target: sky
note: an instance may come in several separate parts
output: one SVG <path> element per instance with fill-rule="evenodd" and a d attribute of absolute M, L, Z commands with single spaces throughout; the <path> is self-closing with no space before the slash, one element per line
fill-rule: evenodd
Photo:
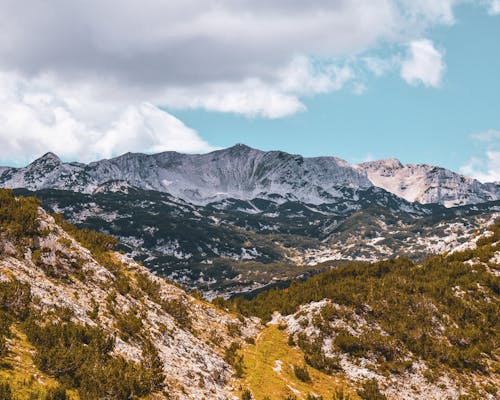
<path fill-rule="evenodd" d="M 89 161 L 116 156 L 128 151 L 151 153 L 170 150 L 192 153 L 201 153 L 241 143 L 265 150 L 282 150 L 307 156 L 334 155 L 355 163 L 395 156 L 405 163 L 424 163 L 442 166 L 484 181 L 500 181 L 500 0 L 102 0 L 0 0 L 0 164 L 23 165 L 50 150 L 66 161 Z"/>

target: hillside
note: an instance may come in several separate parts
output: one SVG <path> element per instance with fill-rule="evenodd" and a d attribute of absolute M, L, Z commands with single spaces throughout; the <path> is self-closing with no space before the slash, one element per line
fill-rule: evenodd
<path fill-rule="evenodd" d="M 307 280 L 294 282 L 287 289 L 275 289 L 264 292 L 249 300 L 239 297 L 225 305 L 248 316 L 255 315 L 282 327 L 289 336 L 289 344 L 304 350 L 308 367 L 346 376 L 352 383 L 374 378 L 388 399 L 497 399 L 500 382 L 499 320 L 500 288 L 500 221 L 480 233 L 467 244 L 445 254 L 431 257 L 421 263 L 400 259 L 367 264 L 354 264 L 338 267 Z"/>
<path fill-rule="evenodd" d="M 355 388 L 341 376 L 333 377 L 320 371 L 310 372 L 317 382 L 302 382 L 293 371 L 294 365 L 300 366 L 305 354 L 299 349 L 291 349 L 282 331 L 265 328 L 257 318 L 247 318 L 221 309 L 152 274 L 145 268 L 113 249 L 118 244 L 113 237 L 73 226 L 57 215 L 53 217 L 41 208 L 36 198 L 15 197 L 9 190 L 0 190 L 0 399 L 5 400 L 83 400 L 240 399 L 263 398 L 257 388 L 261 377 L 273 380 L 274 399 L 291 399 L 298 394 L 322 393 L 326 396 L 350 394 L 356 400 Z M 277 376 L 269 376 L 269 369 L 259 363 L 266 363 L 281 351 L 289 356 L 282 360 L 289 362 Z M 269 347 L 278 353 L 266 354 Z"/>
<path fill-rule="evenodd" d="M 73 226 L 59 217 L 48 215 L 34 198 L 15 198 L 10 191 L 0 190 L 0 397 L 8 400 L 175 399 L 339 400 L 408 399 L 496 399 L 499 382 L 498 318 L 500 259 L 500 223 L 495 224 L 444 255 L 434 256 L 420 263 L 399 259 L 373 263 L 358 263 L 340 266 L 303 281 L 293 282 L 289 288 L 265 291 L 252 299 L 214 300 L 215 306 L 152 274 L 144 267 L 116 251 L 117 242 L 113 237 Z"/>
<path fill-rule="evenodd" d="M 242 200 L 228 199 L 202 206 L 189 203 L 165 193 L 128 187 L 113 186 L 110 190 L 89 194 L 59 190 L 42 190 L 34 192 L 18 189 L 16 194 L 33 195 L 40 199 L 45 209 L 62 215 L 77 226 L 111 234 L 119 240 L 119 248 L 157 274 L 193 289 L 200 289 L 208 296 L 225 295 L 257 289 L 272 283 L 287 281 L 301 275 L 308 275 L 346 261 L 372 261 L 403 256 L 420 261 L 429 254 L 437 254 L 451 249 L 467 241 L 476 229 L 480 229 L 494 220 L 500 210 L 500 201 L 451 208 L 407 202 L 383 190 L 371 187 L 365 190 L 342 189 L 343 197 L 334 203 L 316 205 L 289 201 L 284 203 L 267 199 Z"/>
<path fill-rule="evenodd" d="M 113 238 L 86 230 L 80 231 L 63 221 L 57 222 L 38 206 L 34 198 L 14 198 L 10 192 L 2 190 L 0 194 L 0 223 L 1 228 L 0 251 L 0 399 L 10 390 L 16 400 L 37 398 L 62 399 L 60 392 L 68 389 L 68 398 L 81 400 L 150 398 L 161 399 L 224 399 L 233 398 L 238 389 L 232 385 L 233 368 L 224 356 L 226 349 L 232 342 L 257 335 L 258 323 L 223 312 L 203 301 L 188 295 L 181 289 L 154 276 L 147 269 L 118 253 L 111 251 L 116 242 Z"/>

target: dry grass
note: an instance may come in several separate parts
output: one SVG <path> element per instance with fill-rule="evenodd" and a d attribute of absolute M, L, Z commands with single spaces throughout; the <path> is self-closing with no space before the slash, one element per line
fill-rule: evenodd
<path fill-rule="evenodd" d="M 33 355 L 35 351 L 34 347 L 28 342 L 27 337 L 14 326 L 12 328 L 12 337 L 10 340 L 10 353 L 6 358 L 2 360 L 2 364 L 0 367 L 0 381 L 8 382 L 11 386 L 15 400 L 28 400 L 42 396 L 46 393 L 46 390 L 57 386 L 57 381 L 41 372 L 33 363 Z M 73 391 L 68 391 L 69 400 L 79 400 L 78 395 Z"/>
<path fill-rule="evenodd" d="M 250 389 L 255 400 L 262 400 L 267 397 L 273 400 L 283 399 L 290 395 L 295 395 L 299 399 L 303 399 L 308 393 L 317 396 L 322 396 L 326 400 L 330 400 L 337 389 L 344 389 L 351 394 L 353 400 L 358 398 L 354 393 L 340 374 L 331 376 L 307 366 L 311 379 L 311 383 L 301 382 L 295 375 L 293 369 L 294 365 L 302 366 L 304 362 L 304 355 L 300 349 L 288 346 L 286 333 L 273 325 L 264 330 L 257 339 L 255 345 L 247 346 L 243 348 L 245 371 L 242 385 L 243 389 Z"/>

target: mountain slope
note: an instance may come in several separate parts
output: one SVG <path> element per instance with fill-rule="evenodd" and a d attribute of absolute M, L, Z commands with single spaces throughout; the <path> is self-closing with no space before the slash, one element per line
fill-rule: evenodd
<path fill-rule="evenodd" d="M 289 335 L 289 343 L 303 350 L 310 367 L 334 373 L 343 373 L 354 383 L 374 378 L 388 399 L 497 399 L 500 385 L 500 337 L 498 307 L 500 303 L 500 220 L 479 233 L 469 246 L 438 256 L 431 257 L 419 264 L 402 259 L 374 263 L 345 265 L 320 274 L 306 281 L 295 281 L 289 288 L 270 290 L 248 300 L 238 297 L 225 304 L 247 315 L 256 315 L 281 326 Z"/>
<path fill-rule="evenodd" d="M 64 222 L 65 230 L 30 199 L 15 199 L 7 191 L 0 191 L 0 389 L 4 378 L 16 393 L 24 393 L 28 399 L 59 383 L 77 394 L 81 400 L 93 400 L 101 398 L 132 399 L 154 394 L 156 399 L 176 398 L 181 399 L 231 399 L 237 391 L 232 385 L 234 370 L 225 357 L 225 349 L 235 340 L 240 340 L 257 334 L 258 324 L 250 320 L 239 319 L 187 294 L 182 290 L 152 275 L 148 270 L 122 255 L 108 250 L 113 244 L 113 239 L 88 231 L 79 231 Z M 27 387 L 29 376 L 18 382 L 26 368 L 41 376 Z M 23 348 L 32 349 L 21 364 L 12 354 L 22 352 Z"/>
<path fill-rule="evenodd" d="M 113 250 L 116 240 L 112 237 L 87 230 L 80 230 L 60 219 L 47 214 L 34 198 L 14 198 L 11 192 L 0 189 L 0 398 L 10 399 L 11 391 L 18 400 L 35 398 L 85 400 L 112 398 L 118 400 L 201 399 L 294 399 L 363 399 L 414 400 L 453 399 L 495 400 L 500 380 L 498 374 L 498 322 L 500 250 L 500 227 L 498 223 L 479 234 L 467 244 L 441 256 L 435 256 L 418 265 L 406 259 L 339 266 L 303 282 L 294 282 L 288 289 L 267 291 L 249 301 L 239 298 L 227 303 L 219 299 L 213 303 L 244 313 L 247 317 L 223 310 L 187 294 L 181 289 L 153 275 L 145 268 Z M 264 327 L 252 314 L 272 321 Z"/>
<path fill-rule="evenodd" d="M 55 155 L 48 153 L 25 168 L 5 170 L 0 177 L 0 185 L 7 188 L 25 188 L 33 190 L 48 188 L 63 189 L 91 193 L 101 185 L 109 181 L 124 181 L 133 186 L 144 189 L 165 192 L 194 203 L 201 204 L 228 197 L 244 199 L 274 195 L 314 203 L 321 203 L 339 196 L 338 187 L 365 188 L 371 186 L 366 176 L 342 160 L 334 157 L 305 158 L 277 151 L 273 152 L 265 152 L 253 149 L 243 145 L 238 145 L 231 148 L 202 155 L 186 155 L 173 152 L 168 152 L 151 155 L 128 153 L 114 159 L 98 161 L 85 165 L 74 163 L 62 163 Z"/>
<path fill-rule="evenodd" d="M 65 163 L 52 153 L 48 153 L 24 168 L 3 168 L 0 172 L 0 187 L 11 188 L 24 188 L 32 190 L 49 189 L 61 189 L 87 193 L 99 192 L 111 182 L 119 183 L 123 186 L 128 186 L 167 193 L 191 203 L 202 205 L 228 198 L 247 200 L 262 198 L 284 201 L 298 201 L 310 204 L 331 203 L 343 198 L 343 189 L 364 190 L 375 185 L 412 202 L 444 204 L 448 206 L 470 204 L 500 199 L 500 184 L 485 184 L 441 168 L 423 165 L 402 165 L 396 160 L 386 160 L 354 165 L 335 157 L 322 157 L 308 158 L 279 151 L 264 152 L 241 144 L 229 148 L 201 155 L 190 155 L 168 152 L 150 155 L 135 153 L 128 153 L 112 159 L 93 162 L 89 164 Z"/>
<path fill-rule="evenodd" d="M 360 169 L 366 172 L 369 179 L 373 185 L 383 188 L 388 191 L 411 202 L 417 202 L 425 204 L 432 203 L 438 203 L 450 207 L 459 205 L 479 203 L 500 199 L 500 184 L 491 183 L 483 184 L 478 181 L 442 168 L 429 165 L 402 164 L 396 159 L 383 160 L 363 163 L 359 165 Z"/>
<path fill-rule="evenodd" d="M 487 224 L 500 210 L 500 201 L 452 208 L 407 202 L 381 189 L 371 187 L 365 190 L 342 189 L 342 198 L 335 203 L 316 205 L 289 201 L 284 203 L 267 199 L 254 199 L 249 201 L 226 199 L 203 206 L 197 206 L 160 192 L 127 187 L 125 192 L 103 191 L 93 194 L 56 190 L 44 190 L 33 192 L 17 190 L 18 194 L 38 196 L 47 210 L 63 214 L 65 218 L 78 226 L 111 234 L 119 239 L 119 248 L 156 273 L 178 282 L 190 288 L 199 288 L 209 297 L 251 290 L 330 267 L 336 263 L 352 260 L 370 261 L 401 256 L 419 260 L 431 253 L 439 253 L 455 247 L 467 240 L 475 230 Z"/>

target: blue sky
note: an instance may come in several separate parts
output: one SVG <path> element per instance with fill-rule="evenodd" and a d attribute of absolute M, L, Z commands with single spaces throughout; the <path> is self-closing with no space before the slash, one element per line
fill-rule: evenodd
<path fill-rule="evenodd" d="M 399 158 L 406 163 L 426 163 L 440 165 L 458 171 L 473 157 L 484 158 L 485 148 L 492 143 L 478 140 L 473 134 L 500 129 L 500 16 L 491 16 L 482 8 L 465 5 L 456 10 L 456 24 L 432 29 L 427 35 L 443 53 L 446 67 L 440 87 L 411 86 L 401 79 L 397 70 L 391 71 L 382 77 L 368 76 L 365 82 L 366 91 L 359 95 L 353 93 L 352 88 L 347 87 L 341 90 L 304 99 L 307 110 L 288 117 L 278 119 L 250 118 L 239 115 L 198 110 L 184 111 L 170 110 L 178 117 L 196 130 L 213 145 L 224 147 L 240 142 L 266 150 L 279 149 L 308 156 L 327 155 L 336 155 L 352 162 L 393 157 Z M 387 53 L 387 48 L 382 47 L 369 53 L 374 55 Z"/>
<path fill-rule="evenodd" d="M 500 180 L 500 0 L 198 0 L 37 0 L 24 7 L 16 0 L 0 1 L 0 165 L 24 165 L 50 150 L 65 160 L 86 162 L 116 156 L 129 151 L 151 153 L 166 151 L 202 153 L 241 142 L 263 150 L 279 149 L 308 156 L 335 155 L 352 162 L 395 157 L 406 163 L 425 163 L 443 166 L 486 181 Z"/>

